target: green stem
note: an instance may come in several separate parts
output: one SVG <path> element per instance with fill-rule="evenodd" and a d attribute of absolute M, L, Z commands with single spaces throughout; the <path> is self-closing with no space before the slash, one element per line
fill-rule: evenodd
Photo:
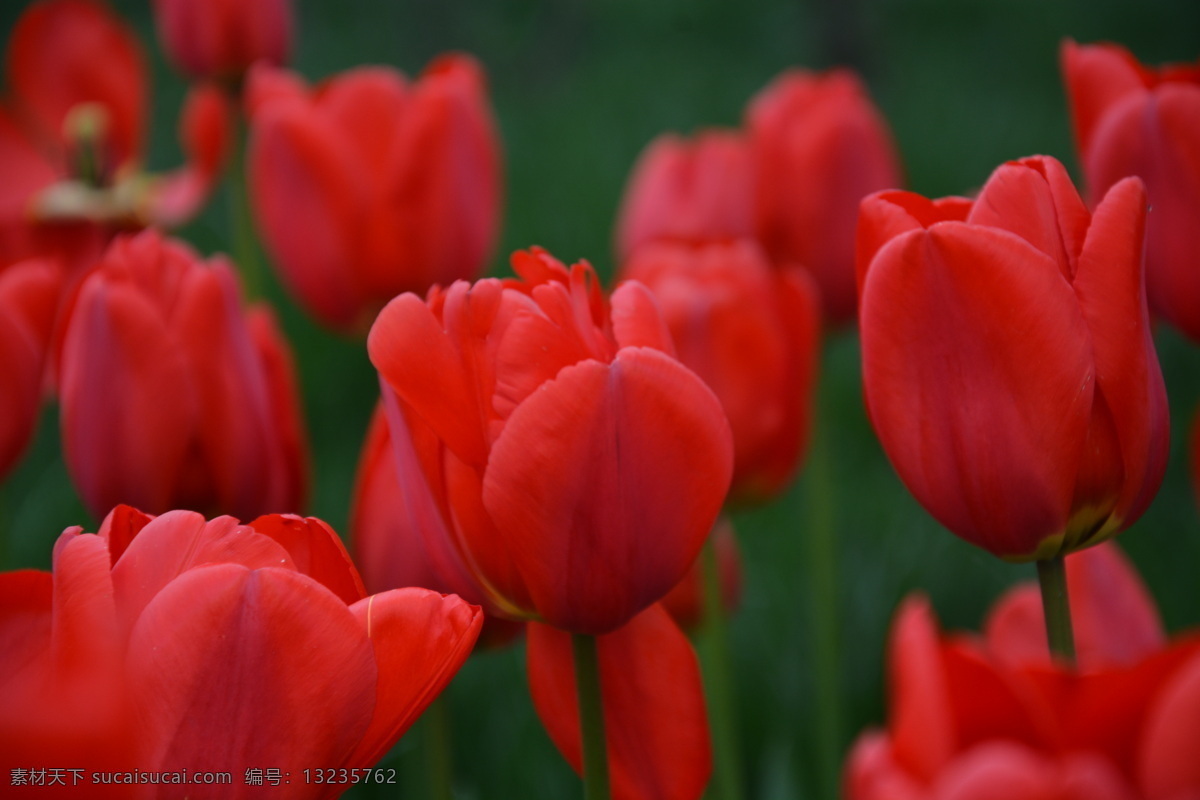
<path fill-rule="evenodd" d="M 247 129 L 244 117 L 239 113 L 236 134 L 228 167 L 228 195 L 230 247 L 232 256 L 241 276 L 244 294 L 248 302 L 261 299 L 265 292 L 263 270 L 259 255 L 257 240 L 248 199 L 244 156 L 247 142 Z"/>
<path fill-rule="evenodd" d="M 720 579 L 720 566 L 713 538 L 711 534 L 700 556 L 702 560 L 705 642 L 704 663 L 710 725 L 714 751 L 714 770 L 711 796 L 723 800 L 738 800 L 742 797 L 741 786 L 741 768 L 736 733 L 737 727 L 732 692 L 729 642 Z"/>
<path fill-rule="evenodd" d="M 833 513 L 833 483 L 830 478 L 830 466 L 824 431 L 820 423 L 822 414 L 814 427 L 807 470 L 808 488 L 807 500 L 811 514 L 809 528 L 806 532 L 808 575 L 811 597 L 810 605 L 814 635 L 815 721 L 816 725 L 819 786 L 818 798 L 836 798 L 839 781 L 842 727 L 841 691 L 839 669 L 837 558 Z"/>
<path fill-rule="evenodd" d="M 424 742 L 426 753 L 428 781 L 428 796 L 433 800 L 453 800 L 453 777 L 450 722 L 446 699 L 442 696 L 434 700 L 427 711 Z"/>
<path fill-rule="evenodd" d="M 572 634 L 573 651 L 577 685 L 582 743 L 582 766 L 585 800 L 610 800 L 607 751 L 596 638 L 590 635 Z"/>
<path fill-rule="evenodd" d="M 1075 648 L 1069 604 L 1064 556 L 1060 555 L 1055 557 L 1037 562 L 1038 575 L 1042 598 L 1049 648 L 1052 655 L 1069 666 L 1074 667 L 1076 662 Z"/>

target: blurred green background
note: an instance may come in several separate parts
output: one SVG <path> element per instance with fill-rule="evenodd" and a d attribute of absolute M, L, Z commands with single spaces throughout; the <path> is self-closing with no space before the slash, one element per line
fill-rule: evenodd
<path fill-rule="evenodd" d="M 500 2 L 313 0 L 298 3 L 297 69 L 313 80 L 361 63 L 392 63 L 412 76 L 438 52 L 457 48 L 476 54 L 488 71 L 506 154 L 506 199 L 502 243 L 490 264 L 493 275 L 507 272 L 507 253 L 537 243 L 566 260 L 586 258 L 610 276 L 612 223 L 627 173 L 643 145 L 660 132 L 738 123 L 747 100 L 786 66 L 858 68 L 894 129 L 911 189 L 930 196 L 970 192 L 1002 161 L 1040 152 L 1057 156 L 1078 176 L 1057 62 L 1061 39 L 1120 41 L 1149 63 L 1200 57 L 1200 3 L 1190 0 L 1127 2 L 1084 0 L 882 0 L 724 3 L 711 0 Z M 807 535 L 822 500 L 831 512 L 836 544 L 835 606 L 816 610 L 835 615 L 843 724 L 835 746 L 840 753 L 863 727 L 884 720 L 883 646 L 890 616 L 901 596 L 916 589 L 929 594 L 947 628 L 977 628 L 988 606 L 1008 584 L 1034 578 L 1033 568 L 1007 565 L 952 537 L 927 516 L 898 483 L 862 411 L 856 335 L 842 331 L 831 335 L 823 351 L 818 422 L 828 472 L 819 489 L 807 469 L 793 490 L 772 505 L 736 518 L 744 555 L 746 595 L 731 625 L 741 748 L 748 796 L 759 798 L 832 797 L 820 776 L 814 669 L 814 602 Z M 541 730 L 524 687 L 522 648 L 475 655 L 448 692 L 454 735 L 457 798 L 555 798 L 579 796 L 579 783 Z M 361 343 L 329 335 L 304 317 L 275 284 L 270 292 L 297 353 L 313 455 L 315 492 L 309 510 L 345 534 L 355 463 L 378 385 Z M 1186 440 L 1200 392 L 1200 350 L 1164 328 L 1157 335 L 1174 420 L 1168 477 L 1147 515 L 1120 538 L 1150 585 L 1173 632 L 1200 623 L 1200 521 L 1190 486 Z M 73 494 L 60 456 L 55 409 L 47 408 L 32 449 L 0 491 L 0 568 L 48 567 L 51 542 L 69 524 L 94 525 Z M 142 35 L 155 76 L 151 168 L 169 168 L 180 162 L 174 124 L 185 87 L 158 50 L 146 0 L 113 3 Z M 226 195 L 219 193 L 205 214 L 181 233 L 204 253 L 228 249 Z M 399 768 L 408 797 L 420 790 L 420 724 L 383 764 Z M 0 10 L 0 26 L 7 33 L 25 4 L 7 1 Z"/>

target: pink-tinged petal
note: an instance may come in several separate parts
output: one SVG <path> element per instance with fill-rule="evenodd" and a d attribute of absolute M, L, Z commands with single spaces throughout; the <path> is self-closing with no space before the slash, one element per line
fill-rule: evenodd
<path fill-rule="evenodd" d="M 1115 185 L 1096 209 L 1079 261 L 1074 288 L 1091 334 L 1097 395 L 1103 397 L 1112 418 L 1124 473 L 1120 486 L 1109 486 L 1109 492 L 1117 495 L 1112 515 L 1121 527 L 1130 525 L 1141 515 L 1157 491 L 1165 471 L 1169 442 L 1169 425 L 1166 392 L 1153 341 L 1146 305 L 1141 260 L 1146 201 L 1141 182 L 1133 177 Z"/>
<path fill-rule="evenodd" d="M 864 386 L 873 424 L 898 474 L 924 507 L 955 534 L 1005 558 L 1022 560 L 1056 553 L 1071 513 L 1071 502 L 1092 404 L 1093 380 L 1088 332 L 1070 284 L 1048 256 L 1011 234 L 956 222 L 945 222 L 895 238 L 876 255 L 864 287 L 861 307 Z"/>
<path fill-rule="evenodd" d="M 889 702 L 890 711 L 888 729 L 891 737 L 893 758 L 900 767 L 922 781 L 931 780 L 947 763 L 958 746 L 936 620 L 928 600 L 921 595 L 908 597 L 897 612 L 889 638 L 888 650 Z"/>
<path fill-rule="evenodd" d="M 297 775 L 318 765 L 342 766 L 371 722 L 378 676 L 370 642 L 353 614 L 341 601 L 311 579 L 290 570 L 267 568 L 252 571 L 238 564 L 218 564 L 188 571 L 166 586 L 147 607 L 131 634 L 128 655 L 128 675 L 136 692 L 146 768 L 153 770 L 230 771 L 239 776 L 246 768 L 272 766 Z M 258 797 L 255 787 L 225 788 L 229 797 Z M 301 791 L 295 784 L 290 790 L 298 797 L 321 796 L 320 786 Z"/>
<path fill-rule="evenodd" d="M 265 63 L 253 65 L 247 72 L 243 89 L 243 110 L 247 117 L 253 119 L 268 105 L 275 102 L 307 102 L 309 91 L 303 79 L 296 73 L 286 69 L 277 68 Z"/>
<path fill-rule="evenodd" d="M 1200 761 L 1197 757 L 1197 744 L 1200 740 L 1200 650 L 1173 676 L 1154 700 L 1148 716 L 1139 749 L 1139 782 L 1147 797 L 1156 798 L 1190 797 L 1200 793 Z"/>
<path fill-rule="evenodd" d="M 1134 93 L 1145 91 L 1146 85 L 1140 65 L 1124 48 L 1109 44 L 1080 46 L 1070 39 L 1064 41 L 1060 49 L 1060 61 L 1066 83 L 1076 141 L 1080 152 L 1087 153 L 1092 145 L 1094 132 L 1101 119 L 1114 104 Z"/>
<path fill-rule="evenodd" d="M 694 800 L 702 795 L 711 773 L 711 754 L 703 689 L 698 663 L 689 641 L 660 606 L 651 606 L 620 628 L 596 639 L 607 746 L 607 755 L 614 800 Z M 571 634 L 532 622 L 528 627 L 527 669 L 531 693 L 540 719 L 560 752 L 578 773 L 582 763 L 578 699 Z"/>
<path fill-rule="evenodd" d="M 867 196 L 861 201 L 856 233 L 856 280 L 860 296 L 867 271 L 874 256 L 883 245 L 900 234 L 918 228 L 927 228 L 940 221 L 965 221 L 974 201 L 954 196 L 932 200 L 916 193 L 899 190 L 885 190 Z"/>
<path fill-rule="evenodd" d="M 564 370 L 527 399 L 513 413 L 491 452 L 483 483 L 483 501 L 525 581 L 538 614 L 549 624 L 578 632 L 601 633 L 615 629 L 668 592 L 682 578 L 699 551 L 724 500 L 732 472 L 732 444 L 727 422 L 716 397 L 694 374 L 657 350 L 627 347 L 610 365 L 588 360 Z"/>
<path fill-rule="evenodd" d="M 362 581 L 341 539 L 327 523 L 312 517 L 305 518 L 294 515 L 273 514 L 258 518 L 249 524 L 254 530 L 271 538 L 286 550 L 293 566 L 297 571 L 316 580 L 349 605 L 367 596 Z"/>
<path fill-rule="evenodd" d="M 121 647 L 111 568 L 111 560 L 105 540 L 93 535 L 78 535 L 68 532 L 63 534 L 64 544 L 55 552 L 54 563 L 51 644 L 55 667 L 65 673 L 94 668 L 100 669 L 115 658 Z"/>
<path fill-rule="evenodd" d="M 647 287 L 636 281 L 626 281 L 615 289 L 611 297 L 611 313 L 613 334 L 618 347 L 647 347 L 662 351 L 670 356 L 675 356 L 675 348 L 668 328 L 654 296 Z"/>
<path fill-rule="evenodd" d="M 106 541 L 114 565 L 124 553 L 134 538 L 154 517 L 127 505 L 118 505 L 105 517 L 97 531 L 97 535 Z"/>
<path fill-rule="evenodd" d="M 1075 755 L 1053 760 L 1025 747 L 1010 742 L 997 742 L 979 746 L 960 757 L 938 780 L 930 796 L 932 800 L 1093 800 L 1135 800 L 1122 776 L 1103 760 L 1088 754 Z"/>
<path fill-rule="evenodd" d="M 375 711 L 371 724 L 354 753 L 343 763 L 351 769 L 374 766 L 448 684 L 471 653 L 484 621 L 482 610 L 456 597 L 418 588 L 408 588 L 389 591 L 360 600 L 350 608 L 372 643 L 378 670 Z"/>
<path fill-rule="evenodd" d="M 177 340 L 167 327 L 160 310 L 128 282 L 111 280 L 98 273 L 84 283 L 70 321 L 63 348 L 60 381 L 61 423 L 66 461 L 74 484 L 94 516 L 103 516 L 117 503 L 128 503 L 156 514 L 169 509 L 195 424 L 196 403 Z"/>
<path fill-rule="evenodd" d="M 370 332 L 367 345 L 372 363 L 401 400 L 453 451 L 466 461 L 483 464 L 488 458 L 482 431 L 482 412 L 460 352 L 427 305 L 416 295 L 404 294 L 391 301 L 380 313 Z"/>
<path fill-rule="evenodd" d="M 1152 597 L 1129 561 L 1114 544 L 1106 543 L 1067 556 L 1067 579 L 1079 666 L 1084 671 L 1108 670 L 1132 666 L 1165 646 L 1166 636 Z M 989 650 L 1008 665 L 1050 664 L 1040 593 L 1036 585 L 1021 585 L 1002 597 L 988 617 L 986 634 Z"/>
<path fill-rule="evenodd" d="M 889 736 L 879 731 L 869 731 L 862 733 L 851 747 L 844 767 L 842 789 L 845 800 L 927 800 L 927 789 L 895 761 Z"/>
<path fill-rule="evenodd" d="M 292 294 L 322 323 L 340 329 L 357 325 L 363 299 L 362 288 L 349 265 L 359 257 L 358 239 L 363 217 L 364 184 L 348 142 L 342 140 L 330 124 L 299 103 L 268 103 L 253 119 L 246 155 L 249 190 L 258 228 L 271 259 Z"/>

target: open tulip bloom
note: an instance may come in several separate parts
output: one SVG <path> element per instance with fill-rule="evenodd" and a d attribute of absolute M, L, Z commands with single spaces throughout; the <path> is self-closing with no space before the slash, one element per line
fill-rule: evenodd
<path fill-rule="evenodd" d="M 998 167 L 973 203 L 956 197 L 935 202 L 907 192 L 883 192 L 863 200 L 858 246 L 864 389 L 870 417 L 891 462 L 910 491 L 937 520 L 959 536 L 1007 560 L 1061 564 L 1061 555 L 1106 540 L 1135 521 L 1149 504 L 1163 477 L 1168 447 L 1168 417 L 1165 390 L 1151 336 L 1144 290 L 1142 255 L 1147 200 L 1140 179 L 1120 180 L 1089 213 L 1060 163 L 1048 157 L 1034 157 Z"/>
<path fill-rule="evenodd" d="M 327 798 L 345 791 L 348 771 L 369 768 L 379 760 L 447 684 L 470 653 L 483 621 L 480 609 L 457 598 L 422 589 L 397 589 L 368 597 L 337 535 L 320 519 L 270 515 L 244 525 L 227 516 L 208 521 L 194 512 L 174 511 L 155 518 L 124 506 L 114 509 L 95 535 L 68 528 L 55 546 L 53 574 L 30 570 L 0 574 L 0 641 L 7 642 L 0 658 L 0 754 L 5 769 L 54 764 L 82 769 L 88 796 L 129 797 L 129 785 L 94 786 L 93 771 L 136 771 L 194 775 L 199 772 L 229 773 L 232 780 L 203 796 L 244 797 L 262 793 L 244 779 L 245 770 L 269 768 L 290 774 L 286 797 Z M 142 782 L 139 797 L 174 796 L 183 787 Z M 318 770 L 347 770 L 330 784 L 311 777 Z"/>

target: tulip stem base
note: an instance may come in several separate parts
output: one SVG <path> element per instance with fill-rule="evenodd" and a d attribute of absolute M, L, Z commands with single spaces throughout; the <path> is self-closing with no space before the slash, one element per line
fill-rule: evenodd
<path fill-rule="evenodd" d="M 426 712 L 425 735 L 425 745 L 428 775 L 428 795 L 431 800 L 453 800 L 453 776 L 449 713 L 446 704 L 446 698 L 442 696 L 434 700 Z"/>
<path fill-rule="evenodd" d="M 714 754 L 714 772 L 710 797 L 722 800 L 741 800 L 741 770 L 737 739 L 735 705 L 732 701 L 730 655 L 729 641 L 720 581 L 720 564 L 711 534 L 701 554 L 703 583 L 704 635 L 704 670 Z"/>
<path fill-rule="evenodd" d="M 578 695 L 582 750 L 582 772 L 585 800 L 609 800 L 610 794 L 605 726 L 596 636 L 582 634 L 572 634 L 573 652 Z"/>
<path fill-rule="evenodd" d="M 1038 561 L 1037 566 L 1050 653 L 1052 657 L 1071 667 L 1075 667 L 1076 657 L 1069 603 L 1064 556 L 1060 555 L 1053 558 Z"/>

